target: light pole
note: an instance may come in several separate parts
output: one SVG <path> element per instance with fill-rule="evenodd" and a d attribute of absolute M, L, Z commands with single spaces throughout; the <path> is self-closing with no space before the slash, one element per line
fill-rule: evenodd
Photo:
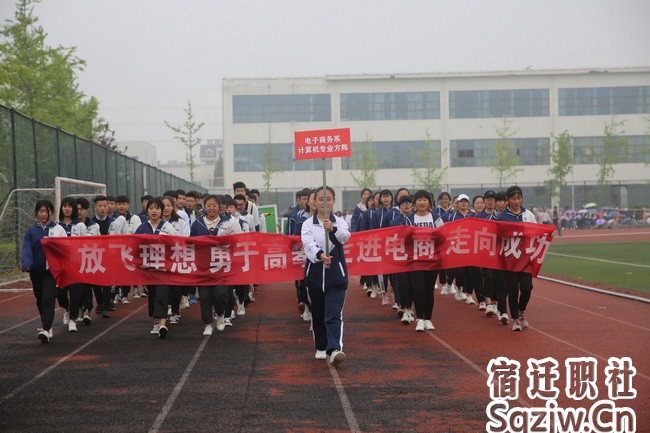
<path fill-rule="evenodd" d="M 575 210 L 575 199 L 574 180 L 575 158 L 574 141 L 574 137 L 571 137 L 571 153 L 572 157 L 571 164 L 571 183 L 572 205 L 572 210 L 576 211 Z"/>

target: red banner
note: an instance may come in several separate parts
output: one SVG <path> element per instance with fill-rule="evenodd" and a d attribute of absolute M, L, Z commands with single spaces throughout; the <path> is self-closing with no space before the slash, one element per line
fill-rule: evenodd
<path fill-rule="evenodd" d="M 295 156 L 296 160 L 339 157 L 344 157 L 351 156 L 350 128 L 342 128 L 340 129 L 316 130 L 294 132 L 295 148 Z"/>
<path fill-rule="evenodd" d="M 102 285 L 168 284 L 173 285 L 223 285 L 280 282 L 302 279 L 305 257 L 299 237 L 255 232 L 228 236 L 177 237 L 173 236 L 138 235 L 94 236 L 43 239 L 42 243 L 52 274 L 60 287 L 79 282 Z M 403 272 L 408 270 L 437 269 L 471 266 L 529 272 L 537 276 L 549 245 L 554 226 L 528 223 L 504 223 L 470 218 L 445 224 L 437 229 L 402 226 L 354 233 L 344 248 L 349 274 L 354 275 L 371 275 Z"/>

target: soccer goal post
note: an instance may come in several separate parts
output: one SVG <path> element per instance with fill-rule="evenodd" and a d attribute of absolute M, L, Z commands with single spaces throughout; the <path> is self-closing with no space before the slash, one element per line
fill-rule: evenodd
<path fill-rule="evenodd" d="M 56 176 L 55 181 L 54 195 L 55 218 L 58 221 L 58 212 L 62 199 L 66 197 L 75 197 L 73 198 L 86 197 L 92 204 L 92 198 L 97 195 L 106 195 L 107 190 L 105 184 L 98 183 L 70 178 Z"/>

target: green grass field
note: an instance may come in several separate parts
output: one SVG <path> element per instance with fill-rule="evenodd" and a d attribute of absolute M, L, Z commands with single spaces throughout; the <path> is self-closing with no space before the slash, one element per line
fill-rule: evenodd
<path fill-rule="evenodd" d="M 650 293 L 650 242 L 636 241 L 632 242 L 600 243 L 552 244 L 545 258 L 540 273 L 573 278 L 588 282 L 595 282 L 614 286 L 642 291 Z"/>

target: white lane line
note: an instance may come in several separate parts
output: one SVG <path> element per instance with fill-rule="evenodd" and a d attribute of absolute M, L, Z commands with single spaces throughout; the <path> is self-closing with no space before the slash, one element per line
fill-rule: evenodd
<path fill-rule="evenodd" d="M 361 433 L 357 420 L 355 416 L 341 380 L 335 367 L 330 364 L 328 360 L 327 361 L 330 372 L 333 378 L 337 392 L 339 396 L 351 433 Z"/>
<path fill-rule="evenodd" d="M 640 235 L 650 235 L 650 231 L 638 231 L 640 232 L 617 233 L 596 234 L 574 235 L 564 235 L 556 239 L 564 239 L 575 238 L 577 239 L 582 238 L 605 237 L 615 237 L 619 236 L 621 237 L 633 235 L 635 236 Z"/>
<path fill-rule="evenodd" d="M 26 324 L 34 321 L 40 319 L 40 316 L 37 316 L 33 318 L 25 321 L 24 321 L 13 326 L 4 330 L 0 331 L 0 335 L 2 335 L 4 333 L 12 330 L 22 326 Z"/>
<path fill-rule="evenodd" d="M 578 256 L 551 252 L 547 252 L 547 254 L 552 255 L 577 259 L 596 261 L 606 263 L 626 266 L 630 266 L 644 268 L 650 268 L 650 265 L 645 265 L 630 263 L 621 262 L 613 261 L 602 259 L 587 257 Z"/>
<path fill-rule="evenodd" d="M 489 376 L 486 370 L 482 369 L 475 363 L 449 344 L 443 340 L 431 331 L 425 331 L 429 336 L 441 344 L 456 356 L 475 370 L 480 374 L 487 379 Z M 519 398 L 517 400 L 522 406 L 527 407 L 533 407 L 526 401 Z"/>
<path fill-rule="evenodd" d="M 174 403 L 184 386 L 192 371 L 203 351 L 210 337 L 206 336 L 203 340 L 187 367 L 180 379 L 172 391 L 161 411 L 149 430 L 149 433 L 157 433 L 170 411 Z"/>
<path fill-rule="evenodd" d="M 542 299 L 547 301 L 556 303 L 566 307 L 572 308 L 582 312 L 590 314 L 598 317 L 616 322 L 633 327 L 646 331 L 650 331 L 650 328 L 638 325 L 621 320 L 596 313 L 592 311 L 588 310 L 569 304 L 552 299 L 537 295 L 533 295 L 533 297 Z"/>
<path fill-rule="evenodd" d="M 545 336 L 556 341 L 569 346 L 575 349 L 585 353 L 593 357 L 601 360 L 607 363 L 608 359 L 604 357 L 574 344 L 545 332 L 537 328 L 529 326 L 528 328 Z M 637 368 L 636 376 L 643 378 L 646 380 L 650 380 L 650 376 L 639 372 Z"/>
<path fill-rule="evenodd" d="M 5 299 L 5 300 L 0 301 L 0 303 L 8 302 L 15 299 L 22 297 L 27 295 L 29 293 L 22 293 L 20 295 Z M 16 292 L 11 292 L 14 293 Z M 30 291 L 31 293 L 31 290 Z"/>
<path fill-rule="evenodd" d="M 48 367 L 28 381 L 17 388 L 10 392 L 0 399 L 0 405 L 6 401 L 11 399 L 24 389 L 45 376 L 50 372 L 73 356 L 80 352 L 115 328 L 148 305 L 145 304 L 103 331 L 99 334 L 80 346 L 76 349 L 60 359 L 56 362 Z"/>

